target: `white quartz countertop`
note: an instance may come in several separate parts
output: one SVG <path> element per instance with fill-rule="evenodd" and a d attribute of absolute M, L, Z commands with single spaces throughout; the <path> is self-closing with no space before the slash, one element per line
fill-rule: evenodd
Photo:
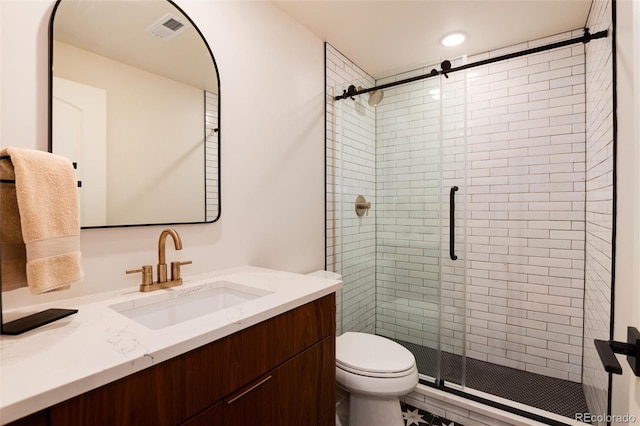
<path fill-rule="evenodd" d="M 96 295 L 77 298 L 35 307 L 29 307 L 30 313 L 50 307 L 78 309 L 78 313 L 18 336 L 0 336 L 0 424 L 5 424 L 161 362 L 251 326 L 338 290 L 342 285 L 341 281 L 329 277 L 305 275 L 247 266 L 185 278 L 182 286 L 141 294 L 137 287 Z M 113 304 L 137 300 L 169 291 L 179 296 L 198 286 L 220 280 L 251 286 L 271 293 L 256 299 L 160 329 L 150 329 L 110 308 Z M 7 312 L 5 321 L 11 319 L 11 312 Z"/>

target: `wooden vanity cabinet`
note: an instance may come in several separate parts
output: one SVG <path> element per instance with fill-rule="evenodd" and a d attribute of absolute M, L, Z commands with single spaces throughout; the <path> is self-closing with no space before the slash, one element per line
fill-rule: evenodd
<path fill-rule="evenodd" d="M 330 294 L 241 331 L 154 366 L 58 404 L 46 410 L 46 424 L 51 426 L 86 425 L 182 425 L 186 426 L 239 425 L 255 424 L 280 426 L 309 424 L 326 426 L 335 424 L 335 294 Z"/>
<path fill-rule="evenodd" d="M 322 378 L 333 374 L 327 370 L 335 370 L 335 364 L 324 361 L 324 353 L 332 350 L 330 338 L 326 338 L 317 344 L 242 388 L 180 425 L 183 426 L 204 426 L 219 425 L 223 426 L 244 425 L 301 425 L 305 424 L 328 425 L 335 425 L 335 414 L 327 407 L 331 405 L 335 406 L 335 383 L 323 383 Z"/>

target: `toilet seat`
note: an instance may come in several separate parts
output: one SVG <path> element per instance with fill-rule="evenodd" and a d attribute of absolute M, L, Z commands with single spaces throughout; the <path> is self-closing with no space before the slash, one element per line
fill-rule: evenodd
<path fill-rule="evenodd" d="M 338 337 L 336 343 L 336 364 L 339 369 L 362 376 L 377 378 L 398 378 L 414 374 L 416 368 L 414 355 L 407 349 L 401 345 L 387 338 L 367 333 L 347 332 Z"/>

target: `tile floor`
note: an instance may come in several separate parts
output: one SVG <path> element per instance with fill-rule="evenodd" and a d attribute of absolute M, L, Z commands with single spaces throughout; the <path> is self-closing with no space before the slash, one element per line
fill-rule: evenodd
<path fill-rule="evenodd" d="M 411 406 L 405 403 L 401 403 L 401 407 L 405 424 L 405 426 L 410 426 L 414 425 L 419 426 L 463 426 L 462 424 L 437 416 L 420 409 Z"/>
<path fill-rule="evenodd" d="M 401 402 L 401 410 L 405 426 L 463 426 L 462 424 L 443 418 L 437 416 L 403 402 Z M 338 388 L 336 402 L 336 426 L 349 426 L 348 417 L 348 395 L 342 389 Z"/>

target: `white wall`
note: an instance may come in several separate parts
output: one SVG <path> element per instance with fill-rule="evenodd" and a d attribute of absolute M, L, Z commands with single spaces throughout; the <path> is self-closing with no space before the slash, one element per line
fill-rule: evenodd
<path fill-rule="evenodd" d="M 177 4 L 195 21 L 209 43 L 219 67 L 221 83 L 221 145 L 222 213 L 220 221 L 213 224 L 175 226 L 182 238 L 184 249 L 177 253 L 168 247 L 167 260 L 193 260 L 193 264 L 184 268 L 184 275 L 248 264 L 297 272 L 307 272 L 324 267 L 324 177 L 323 43 L 268 2 L 226 2 L 178 0 Z M 0 82 L 2 117 L 0 123 L 0 145 L 47 150 L 47 29 L 54 1 L 3 0 L 0 4 L 0 20 L 2 68 Z M 4 309 L 135 285 L 139 283 L 140 277 L 124 275 L 124 270 L 157 263 L 157 242 L 162 226 L 83 230 L 81 234 L 85 280 L 67 292 L 33 297 L 21 290 L 3 294 Z"/>

